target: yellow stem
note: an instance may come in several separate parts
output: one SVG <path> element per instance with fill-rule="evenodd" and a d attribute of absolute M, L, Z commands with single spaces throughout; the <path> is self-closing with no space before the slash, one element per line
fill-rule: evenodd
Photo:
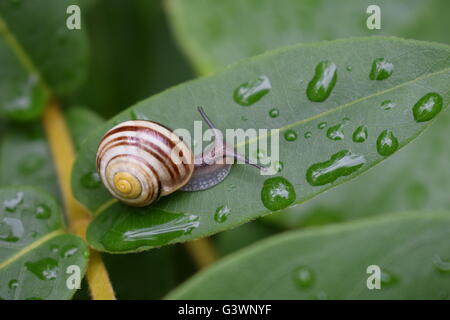
<path fill-rule="evenodd" d="M 75 157 L 75 153 L 71 138 L 65 121 L 62 113 L 56 101 L 50 101 L 43 115 L 43 123 L 50 147 L 53 159 L 58 175 L 59 184 L 61 189 L 71 231 L 77 235 L 85 239 L 86 230 L 91 218 L 89 212 L 80 205 L 72 195 L 71 186 L 71 170 Z M 87 279 L 93 299 L 114 300 L 115 298 L 114 292 L 108 276 L 107 271 L 98 252 L 91 250 L 90 259 L 87 274 Z"/>
<path fill-rule="evenodd" d="M 208 238 L 204 238 L 192 241 L 191 241 L 184 244 L 189 254 L 190 254 L 198 268 L 202 269 L 208 266 L 213 263 L 216 259 L 216 253 L 214 248 L 211 242 Z"/>

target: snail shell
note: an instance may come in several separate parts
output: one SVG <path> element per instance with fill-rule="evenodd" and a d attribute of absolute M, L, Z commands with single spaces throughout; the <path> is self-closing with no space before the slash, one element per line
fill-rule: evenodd
<path fill-rule="evenodd" d="M 185 185 L 190 179 L 194 170 L 194 158 L 193 154 L 186 144 L 170 129 L 156 122 L 140 120 L 122 122 L 109 130 L 101 139 L 96 158 L 97 169 L 103 183 L 113 196 L 125 203 L 134 206 L 146 206 L 164 196 L 173 192 Z"/>

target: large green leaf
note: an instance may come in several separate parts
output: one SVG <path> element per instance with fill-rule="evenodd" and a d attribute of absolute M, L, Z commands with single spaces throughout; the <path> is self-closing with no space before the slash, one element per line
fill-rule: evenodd
<path fill-rule="evenodd" d="M 352 36 L 387 35 L 401 36 L 430 41 L 439 41 L 449 43 L 448 31 L 450 24 L 446 16 L 450 8 L 450 3 L 446 0 L 383 0 L 375 2 L 368 0 L 279 0 L 275 2 L 271 0 L 237 0 L 219 1 L 197 0 L 186 1 L 180 0 L 168 0 L 167 10 L 176 36 L 198 72 L 202 74 L 214 72 L 233 62 L 276 48 L 301 42 L 310 42 L 322 40 L 330 40 Z M 369 16 L 366 12 L 367 6 L 377 4 L 381 9 L 381 30 L 369 30 L 366 25 L 366 20 Z"/>
<path fill-rule="evenodd" d="M 0 82 L 0 115 L 19 120 L 26 120 L 36 118 L 42 111 L 49 93 L 45 84 L 58 94 L 68 93 L 81 83 L 86 72 L 88 55 L 87 42 L 83 28 L 79 30 L 69 30 L 66 26 L 66 19 L 70 16 L 65 12 L 68 6 L 78 2 L 70 0 L 56 0 L 38 1 L 28 0 L 8 1 L 0 1 L 0 63 L 1 67 Z"/>
<path fill-rule="evenodd" d="M 90 132 L 103 123 L 104 119 L 89 109 L 84 107 L 73 107 L 68 109 L 65 113 L 65 119 L 69 129 L 76 150 L 78 150 L 86 139 Z"/>
<path fill-rule="evenodd" d="M 344 221 L 387 212 L 393 212 L 409 210 L 450 210 L 450 199 L 448 195 L 450 188 L 450 174 L 447 160 L 450 156 L 450 142 L 447 137 L 450 133 L 450 113 L 446 112 L 430 128 L 413 143 L 407 146 L 401 151 L 369 172 L 348 183 L 339 186 L 303 205 L 291 208 L 286 211 L 275 215 L 267 216 L 268 221 L 284 227 L 301 227 L 326 223 Z"/>
<path fill-rule="evenodd" d="M 448 46 L 391 38 L 361 38 L 295 46 L 241 62 L 217 75 L 190 82 L 143 101 L 110 120 L 92 134 L 81 149 L 74 167 L 72 185 L 76 198 L 97 215 L 88 231 L 88 240 L 95 249 L 113 252 L 128 252 L 196 238 L 219 232 L 295 203 L 303 202 L 326 190 L 363 172 L 385 158 L 387 153 L 385 149 L 377 151 L 377 142 L 384 141 L 381 133 L 391 130 L 400 147 L 418 135 L 430 122 L 415 122 L 412 109 L 424 95 L 434 91 L 443 97 L 443 108 L 448 104 L 450 92 L 448 88 L 450 53 Z M 251 167 L 240 165 L 234 167 L 230 175 L 224 182 L 209 190 L 194 193 L 177 192 L 148 207 L 137 209 L 112 201 L 111 196 L 101 184 L 95 172 L 95 156 L 100 137 L 116 123 L 138 117 L 154 120 L 173 128 L 186 128 L 192 132 L 193 121 L 200 119 L 194 108 L 201 104 L 220 128 L 281 128 L 280 157 L 285 166 L 280 175 L 289 180 L 295 191 L 288 200 L 274 205 L 267 200 L 264 206 L 261 196 L 263 186 L 270 187 L 270 180 Z M 308 83 L 315 73 L 316 66 L 323 61 L 330 61 L 337 66 L 338 80 L 329 98 L 321 103 L 309 101 L 306 95 Z M 243 83 L 257 79 L 264 75 L 271 84 L 271 91 L 250 107 L 244 107 L 233 101 L 233 92 Z M 340 157 L 361 161 L 350 169 L 337 170 L 336 175 L 323 175 L 321 179 L 308 183 L 305 176 L 317 168 L 318 163 L 326 165 Z M 392 76 L 383 81 L 369 79 L 373 63 L 383 58 L 395 67 Z M 364 143 L 354 143 L 352 133 L 363 124 L 368 130 L 368 137 Z M 217 222 L 214 218 L 217 207 L 228 207 L 227 219 Z M 335 141 L 327 137 L 339 132 L 336 128 L 341 124 L 344 139 Z M 280 116 L 273 118 L 268 114 L 275 106 Z M 319 124 L 327 122 L 327 129 L 318 129 Z M 132 241 L 126 237 L 129 233 L 137 234 Z M 294 141 L 290 141 L 293 135 L 299 137 Z M 392 103 L 381 105 L 389 99 Z M 271 200 L 280 200 L 279 196 Z"/>
<path fill-rule="evenodd" d="M 448 214 L 424 214 L 400 214 L 391 218 L 376 219 L 288 233 L 269 238 L 237 253 L 225 259 L 203 272 L 199 273 L 190 280 L 168 295 L 168 299 L 373 299 L 448 299 L 450 282 L 450 218 Z M 366 285 L 369 275 L 366 271 L 369 265 L 378 265 L 381 270 L 381 289 L 369 290 Z"/>
<path fill-rule="evenodd" d="M 14 187 L 0 189 L 0 298 L 5 299 L 69 299 L 76 289 L 69 289 L 66 284 L 68 277 L 67 268 L 72 265 L 78 266 L 82 278 L 86 269 L 89 252 L 87 247 L 83 240 L 65 232 L 63 224 L 61 210 L 53 198 L 46 194 L 29 187 Z"/>

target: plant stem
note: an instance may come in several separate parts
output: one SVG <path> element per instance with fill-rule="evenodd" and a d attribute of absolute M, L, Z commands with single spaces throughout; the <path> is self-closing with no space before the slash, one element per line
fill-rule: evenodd
<path fill-rule="evenodd" d="M 72 232 L 84 239 L 86 234 L 86 230 L 91 218 L 89 212 L 80 205 L 73 196 L 70 183 L 71 179 L 71 170 L 75 157 L 75 153 L 72 141 L 65 121 L 57 101 L 50 101 L 43 114 L 43 123 L 50 147 L 54 163 L 58 174 L 58 178 L 67 214 L 69 227 Z M 99 253 L 91 249 L 90 252 L 90 260 L 88 265 L 87 278 L 92 298 L 96 300 L 115 300 L 115 295 L 110 280 Z"/>
<path fill-rule="evenodd" d="M 206 267 L 213 263 L 216 259 L 216 253 L 214 248 L 209 238 L 200 239 L 184 243 L 185 246 L 189 254 L 190 254 L 198 268 L 201 269 Z"/>

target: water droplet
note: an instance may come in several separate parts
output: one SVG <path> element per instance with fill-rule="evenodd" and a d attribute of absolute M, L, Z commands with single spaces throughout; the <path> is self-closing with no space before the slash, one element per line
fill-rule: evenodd
<path fill-rule="evenodd" d="M 277 173 L 281 172 L 282 171 L 284 167 L 284 163 L 281 161 L 275 161 L 274 164 L 274 168 Z"/>
<path fill-rule="evenodd" d="M 343 125 L 341 124 L 337 124 L 337 125 L 330 127 L 327 131 L 327 137 L 332 140 L 335 141 L 343 140 L 344 138 L 344 134 L 343 129 L 342 131 Z"/>
<path fill-rule="evenodd" d="M 269 112 L 269 116 L 272 118 L 275 118 L 279 116 L 279 110 L 275 108 L 273 110 L 272 108 Z"/>
<path fill-rule="evenodd" d="M 140 112 L 133 110 L 131 110 L 130 114 L 131 120 L 149 120 L 149 118 L 144 114 Z"/>
<path fill-rule="evenodd" d="M 268 179 L 264 181 L 263 187 L 261 191 L 261 198 L 263 203 L 266 208 L 272 211 L 280 210 L 286 208 L 295 201 L 296 197 L 296 193 L 294 188 L 292 184 L 286 179 L 282 177 L 274 177 Z"/>
<path fill-rule="evenodd" d="M 13 212 L 15 212 L 19 204 L 23 201 L 24 193 L 22 192 L 17 192 L 14 198 L 6 200 L 3 203 L 6 209 L 6 211 Z"/>
<path fill-rule="evenodd" d="M 54 253 L 58 253 L 59 251 L 59 246 L 55 244 L 52 244 L 50 247 L 51 252 Z"/>
<path fill-rule="evenodd" d="M 322 122 L 318 124 L 318 129 L 322 130 L 323 129 L 327 126 L 327 122 Z"/>
<path fill-rule="evenodd" d="M 391 272 L 383 268 L 381 268 L 381 282 L 382 286 L 389 286 L 394 284 L 398 282 L 399 280 L 399 278 Z"/>
<path fill-rule="evenodd" d="M 99 174 L 96 172 L 89 172 L 87 173 L 81 177 L 81 185 L 84 187 L 88 189 L 94 189 L 100 186 L 101 184 L 101 180 Z"/>
<path fill-rule="evenodd" d="M 85 250 L 83 251 L 83 255 L 85 258 L 89 258 L 90 254 L 89 250 Z"/>
<path fill-rule="evenodd" d="M 226 205 L 225 205 L 217 208 L 215 212 L 214 218 L 216 222 L 221 223 L 225 222 L 227 220 L 230 213 L 230 208 Z"/>
<path fill-rule="evenodd" d="M 377 143 L 377 150 L 380 155 L 384 156 L 388 156 L 392 154 L 398 149 L 399 143 L 397 138 L 396 138 L 391 130 L 385 130 L 378 136 Z"/>
<path fill-rule="evenodd" d="M 432 260 L 432 263 L 435 269 L 440 272 L 445 273 L 450 273 L 450 259 L 445 260 L 440 257 L 439 255 L 435 255 Z"/>
<path fill-rule="evenodd" d="M 44 204 L 40 204 L 42 205 L 37 206 L 35 213 L 35 217 L 39 219 L 48 219 L 51 215 L 51 208 Z"/>
<path fill-rule="evenodd" d="M 330 159 L 324 162 L 314 164 L 307 169 L 306 178 L 309 184 L 313 186 L 319 186 L 334 182 L 341 177 L 350 175 L 362 167 L 366 161 L 365 156 L 354 154 L 347 150 L 343 150 L 332 155 Z"/>
<path fill-rule="evenodd" d="M 35 262 L 29 262 L 25 263 L 26 268 L 40 279 L 43 280 L 51 280 L 56 279 L 58 270 L 58 263 L 55 259 L 51 258 L 44 258 Z"/>
<path fill-rule="evenodd" d="M 365 142 L 368 136 L 368 130 L 366 126 L 362 125 L 358 127 L 357 127 L 353 133 L 353 137 L 352 138 L 354 143 L 360 143 Z"/>
<path fill-rule="evenodd" d="M 42 157 L 31 154 L 33 155 L 28 155 L 23 159 L 19 162 L 17 167 L 20 173 L 26 174 L 30 174 L 35 172 L 41 168 L 42 168 L 45 162 L 45 161 Z"/>
<path fill-rule="evenodd" d="M 336 83 L 337 77 L 337 68 L 335 64 L 329 61 L 322 61 L 316 66 L 315 70 L 315 74 L 312 80 L 309 82 L 307 90 L 307 95 L 310 100 L 314 102 L 321 102 L 327 99 L 334 87 Z"/>
<path fill-rule="evenodd" d="M 416 103 L 413 108 L 413 115 L 416 122 L 423 122 L 428 121 L 432 119 L 441 111 L 443 102 L 442 96 L 436 93 L 428 93 L 420 99 Z"/>
<path fill-rule="evenodd" d="M 388 78 L 392 75 L 394 68 L 393 64 L 387 61 L 386 59 L 382 58 L 378 58 L 373 61 L 372 66 L 372 68 L 369 77 L 372 80 L 384 80 Z"/>
<path fill-rule="evenodd" d="M 69 245 L 69 246 L 64 247 L 62 251 L 61 252 L 61 257 L 66 258 L 70 257 L 76 254 L 78 252 L 79 248 L 73 245 Z"/>
<path fill-rule="evenodd" d="M 386 100 L 382 102 L 381 105 L 380 105 L 383 110 L 388 110 L 392 109 L 396 107 L 396 104 L 394 103 L 390 100 Z"/>
<path fill-rule="evenodd" d="M 17 288 L 19 284 L 18 280 L 14 279 L 10 280 L 8 283 L 8 287 L 11 289 L 15 289 Z"/>
<path fill-rule="evenodd" d="M 4 108 L 10 117 L 18 119 L 26 118 L 37 113 L 42 107 L 45 97 L 43 96 L 42 89 L 38 80 L 37 75 L 31 74 L 25 82 L 19 84 L 19 87 L 15 88 L 15 90 L 12 95 L 6 103 Z"/>
<path fill-rule="evenodd" d="M 351 65 L 348 65 L 346 68 L 347 71 L 351 72 L 353 69 Z"/>
<path fill-rule="evenodd" d="M 305 132 L 304 137 L 305 139 L 309 139 L 312 135 L 313 134 L 309 131 L 307 132 Z"/>
<path fill-rule="evenodd" d="M 297 134 L 294 130 L 290 129 L 288 130 L 284 133 L 284 137 L 287 141 L 291 142 L 297 140 Z"/>
<path fill-rule="evenodd" d="M 293 279 L 297 286 L 304 289 L 309 287 L 313 284 L 314 280 L 314 274 L 311 268 L 310 268 L 306 266 L 301 266 L 293 270 Z"/>
<path fill-rule="evenodd" d="M 145 228 L 140 228 L 133 230 L 129 230 L 125 232 L 122 237 L 123 241 L 130 242 L 145 240 L 157 240 L 166 236 L 173 235 L 179 236 L 184 235 L 190 234 L 193 230 L 199 226 L 198 216 L 194 215 L 182 215 L 181 217 L 171 220 L 166 223 L 152 226 Z"/>
<path fill-rule="evenodd" d="M 24 228 L 21 220 L 14 218 L 8 217 L 4 217 L 2 221 L 1 223 L 0 221 L 0 240 L 10 242 L 16 242 L 21 239 L 24 233 Z"/>
<path fill-rule="evenodd" d="M 271 88 L 271 84 L 267 76 L 260 76 L 258 79 L 241 84 L 234 92 L 234 98 L 235 102 L 243 106 L 250 106 L 258 101 L 269 92 Z"/>

